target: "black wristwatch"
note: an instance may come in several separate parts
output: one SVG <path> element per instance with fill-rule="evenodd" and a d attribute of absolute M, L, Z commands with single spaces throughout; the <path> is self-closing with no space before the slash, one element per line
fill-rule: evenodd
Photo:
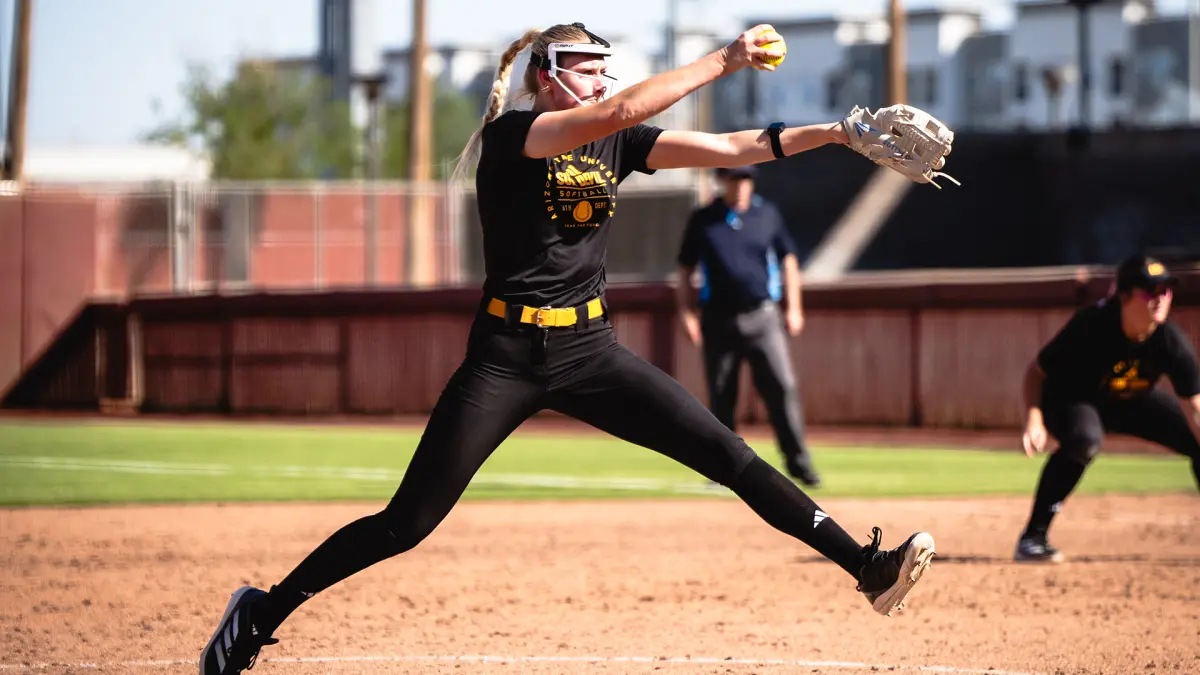
<path fill-rule="evenodd" d="M 775 158 L 780 159 L 785 157 L 780 140 L 780 134 L 787 126 L 782 122 L 774 122 L 767 127 L 766 131 L 770 140 L 772 150 Z"/>

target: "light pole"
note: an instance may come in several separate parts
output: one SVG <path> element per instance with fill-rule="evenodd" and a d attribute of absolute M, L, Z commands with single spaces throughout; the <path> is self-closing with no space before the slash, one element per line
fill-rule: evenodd
<path fill-rule="evenodd" d="M 432 283 L 435 278 L 433 224 L 431 220 L 431 203 L 426 193 L 432 174 L 434 96 L 432 82 L 426 71 L 428 51 L 426 20 L 426 0 L 413 0 L 412 29 L 409 66 L 409 100 L 410 112 L 408 177 L 411 188 L 408 199 L 408 217 L 405 229 L 407 241 L 405 270 L 408 282 L 419 286 Z"/>
<path fill-rule="evenodd" d="M 885 105 L 907 103 L 907 49 L 906 44 L 907 26 L 905 10 L 900 0 L 889 0 L 888 17 L 890 29 L 890 37 L 887 47 L 887 68 L 885 78 Z"/>
<path fill-rule="evenodd" d="M 365 281 L 368 286 L 373 287 L 377 284 L 377 260 L 378 256 L 377 227 L 377 207 L 378 191 L 376 183 L 380 176 L 381 145 L 380 140 L 380 102 L 382 90 L 388 79 L 385 72 L 355 77 L 355 82 L 363 86 L 368 108 L 367 124 L 364 130 L 364 167 L 363 172 L 365 189 L 364 226 L 365 231 L 364 246 Z"/>
<path fill-rule="evenodd" d="M 688 129 L 703 130 L 709 122 L 709 112 L 708 108 L 711 104 L 712 88 L 704 87 L 688 95 L 675 107 L 671 108 L 669 119 L 678 124 L 686 124 Z M 665 54 L 665 71 L 670 71 L 680 66 L 681 59 L 678 45 L 680 34 L 679 26 L 680 20 L 680 6 L 683 0 L 667 0 L 667 16 Z M 694 7 L 701 0 L 689 0 Z M 690 119 L 682 120 L 682 114 L 688 114 Z"/>
<path fill-rule="evenodd" d="M 1078 129 L 1085 133 L 1091 123 L 1091 86 L 1092 82 L 1091 71 L 1090 18 L 1090 7 L 1099 3 L 1101 0 L 1067 0 L 1068 4 L 1075 6 L 1077 10 L 1077 53 L 1079 82 L 1078 97 Z"/>
<path fill-rule="evenodd" d="M 0 156 L 0 179 L 22 182 L 26 142 L 27 101 L 29 88 L 32 0 L 18 0 L 15 4 L 15 23 L 13 31 L 13 44 L 10 86 L 11 90 L 8 97 L 9 109 L 6 121 L 8 137 L 7 157 Z"/>
<path fill-rule="evenodd" d="M 1188 35 L 1189 39 L 1188 58 L 1188 119 L 1193 124 L 1200 123 L 1200 0 L 1189 1 L 1188 16 Z"/>
<path fill-rule="evenodd" d="M 1091 48 L 1090 41 L 1091 35 L 1089 10 L 1091 6 L 1098 4 L 1102 0 L 1066 0 L 1067 4 L 1075 6 L 1077 10 L 1078 109 L 1077 122 L 1068 132 L 1067 137 L 1068 150 L 1082 155 L 1088 144 L 1091 121 Z"/>

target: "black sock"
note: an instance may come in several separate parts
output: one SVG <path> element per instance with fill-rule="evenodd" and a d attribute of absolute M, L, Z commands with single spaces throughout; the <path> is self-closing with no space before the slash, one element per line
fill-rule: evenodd
<path fill-rule="evenodd" d="M 388 528 L 383 514 L 377 513 L 357 520 L 339 529 L 306 557 L 285 579 L 271 589 L 267 596 L 253 606 L 254 623 L 261 633 L 269 636 L 294 611 L 305 601 L 331 586 L 374 564 L 411 548 L 402 546 Z"/>
<path fill-rule="evenodd" d="M 1035 497 L 1033 508 L 1024 534 L 1046 535 L 1053 518 L 1061 507 L 1062 503 L 1078 484 L 1087 466 L 1074 459 L 1060 449 L 1049 457 L 1042 471 Z"/>
<path fill-rule="evenodd" d="M 746 504 L 771 526 L 800 540 L 840 566 L 858 581 L 863 559 L 863 546 L 857 542 L 813 502 L 798 486 L 760 457 L 755 457 L 746 467 L 731 488 Z"/>

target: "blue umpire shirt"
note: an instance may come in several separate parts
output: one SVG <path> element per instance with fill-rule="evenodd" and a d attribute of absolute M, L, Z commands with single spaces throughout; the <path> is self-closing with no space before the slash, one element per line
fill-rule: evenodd
<path fill-rule="evenodd" d="M 722 312 L 738 312 L 753 309 L 768 301 L 779 301 L 782 297 L 781 261 L 788 255 L 796 253 L 796 248 L 777 207 L 755 194 L 748 209 L 742 213 L 735 212 L 719 198 L 709 205 L 694 211 L 687 224 L 678 257 L 679 265 L 689 268 L 699 267 L 703 280 L 699 298 L 702 308 Z"/>

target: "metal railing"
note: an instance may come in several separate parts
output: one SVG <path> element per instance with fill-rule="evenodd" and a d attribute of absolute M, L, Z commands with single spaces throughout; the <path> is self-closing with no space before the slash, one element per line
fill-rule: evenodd
<path fill-rule="evenodd" d="M 47 275 L 62 266 L 88 267 L 94 280 L 92 291 L 97 295 L 182 294 L 222 291 L 429 286 L 453 285 L 461 282 L 461 210 L 447 185 L 438 183 L 363 182 L 214 182 L 206 183 L 95 184 L 80 185 L 32 184 L 2 197 L 10 202 L 2 235 L 21 245 L 24 267 Z M 36 236 L 48 228 L 59 228 L 77 242 L 91 242 L 67 255 L 55 240 Z"/>

